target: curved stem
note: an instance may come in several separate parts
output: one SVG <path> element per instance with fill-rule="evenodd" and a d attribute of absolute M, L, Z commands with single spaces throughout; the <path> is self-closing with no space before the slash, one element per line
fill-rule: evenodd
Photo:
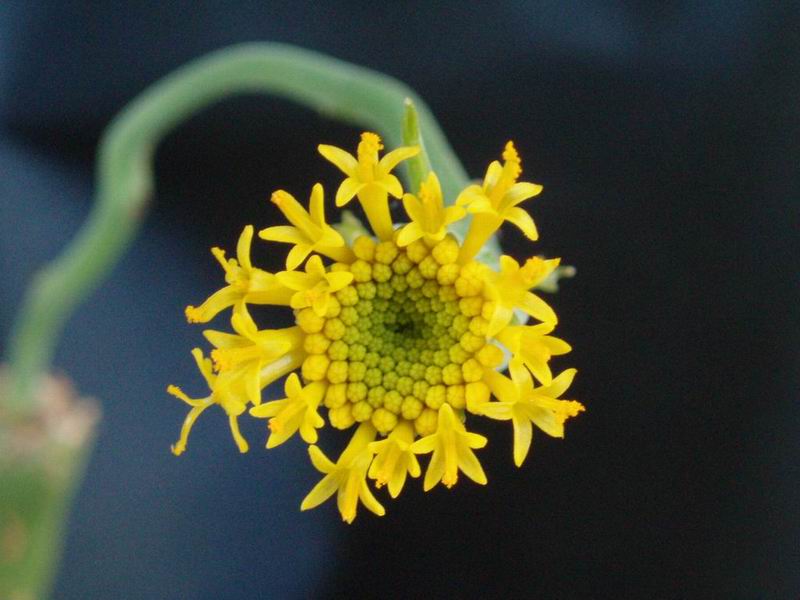
<path fill-rule="evenodd" d="M 416 106 L 429 160 L 438 174 L 445 194 L 452 197 L 468 182 L 465 172 L 427 106 L 406 86 L 393 78 L 309 51 L 278 44 L 245 44 L 218 51 L 187 64 L 144 91 L 113 120 L 100 141 L 96 177 L 96 202 L 86 223 L 61 255 L 36 275 L 26 295 L 8 348 L 15 383 L 11 394 L 4 399 L 4 409 L 15 418 L 30 415 L 33 386 L 49 365 L 63 326 L 78 304 L 94 290 L 133 239 L 145 212 L 145 207 L 153 191 L 152 160 L 156 145 L 172 128 L 200 110 L 225 97 L 246 92 L 267 93 L 293 100 L 344 121 L 380 131 L 392 147 L 402 143 L 401 128 L 405 99 L 410 97 Z"/>

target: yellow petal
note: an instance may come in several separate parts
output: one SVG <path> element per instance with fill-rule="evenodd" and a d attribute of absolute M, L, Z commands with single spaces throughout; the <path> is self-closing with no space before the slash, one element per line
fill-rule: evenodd
<path fill-rule="evenodd" d="M 528 454 L 532 438 L 532 429 L 531 422 L 526 418 L 514 417 L 513 421 L 514 437 L 514 446 L 513 453 L 516 466 L 521 466 Z"/>
<path fill-rule="evenodd" d="M 237 259 L 242 268 L 248 271 L 252 269 L 252 265 L 250 259 L 250 252 L 251 244 L 254 233 L 254 227 L 251 225 L 247 225 L 240 236 L 237 245 Z"/>
<path fill-rule="evenodd" d="M 235 348 L 249 345 L 250 341 L 242 337 L 243 336 L 212 330 L 204 330 L 203 333 L 204 337 L 213 345 L 217 348 Z"/>
<path fill-rule="evenodd" d="M 229 426 L 233 437 L 236 444 L 238 448 L 241 453 L 246 453 L 249 448 L 248 444 L 241 434 L 239 429 L 237 417 L 236 415 L 229 415 Z"/>
<path fill-rule="evenodd" d="M 287 256 L 286 265 L 287 270 L 291 271 L 299 267 L 312 251 L 312 246 L 305 244 L 296 244 L 290 251 Z"/>
<path fill-rule="evenodd" d="M 438 438 L 436 434 L 431 434 L 416 441 L 411 445 L 410 450 L 415 454 L 425 454 L 434 451 L 437 445 Z"/>
<path fill-rule="evenodd" d="M 181 428 L 179 439 L 176 443 L 171 446 L 171 451 L 175 456 L 179 456 L 185 451 L 189 434 L 196 420 L 203 411 L 214 402 L 209 399 L 203 404 L 192 408 L 185 418 Z"/>
<path fill-rule="evenodd" d="M 353 275 L 351 272 L 339 271 L 339 272 L 326 273 L 326 278 L 328 282 L 330 291 L 335 292 L 342 289 L 351 283 L 353 279 Z"/>
<path fill-rule="evenodd" d="M 343 150 L 334 146 L 322 144 L 318 146 L 318 150 L 322 156 L 339 168 L 346 176 L 353 176 L 358 166 L 358 161 L 354 156 Z"/>
<path fill-rule="evenodd" d="M 403 194 L 403 188 L 398 178 L 393 175 L 385 175 L 380 181 L 380 185 L 385 189 L 387 193 L 396 198 L 401 198 Z"/>
<path fill-rule="evenodd" d="M 397 241 L 398 246 L 404 247 L 423 237 L 424 233 L 418 223 L 413 222 L 404 226 L 398 234 Z"/>
<path fill-rule="evenodd" d="M 320 482 L 319 481 L 304 499 L 301 504 L 301 511 L 312 509 L 323 503 L 333 495 L 339 489 L 339 482 L 333 473 L 325 476 Z"/>
<path fill-rule="evenodd" d="M 505 219 L 513 224 L 520 229 L 527 238 L 533 241 L 538 240 L 538 232 L 534 222 L 530 215 L 524 210 L 518 207 L 514 207 L 506 210 L 504 214 Z"/>
<path fill-rule="evenodd" d="M 366 481 L 362 479 L 359 492 L 359 497 L 366 508 L 378 516 L 385 516 L 385 509 L 377 500 L 372 493 Z"/>
<path fill-rule="evenodd" d="M 421 223 L 424 221 L 424 214 L 422 205 L 418 198 L 411 194 L 404 194 L 402 200 L 404 209 L 411 221 Z"/>
<path fill-rule="evenodd" d="M 309 203 L 309 214 L 313 222 L 318 226 L 322 227 L 326 224 L 325 220 L 324 205 L 324 193 L 323 186 L 317 182 L 312 188 Z"/>
<path fill-rule="evenodd" d="M 262 240 L 283 243 L 297 244 L 307 242 L 307 238 L 295 227 L 291 226 L 272 226 L 259 231 L 259 236 Z"/>
<path fill-rule="evenodd" d="M 577 372 L 573 367 L 565 370 L 557 376 L 549 386 L 544 386 L 536 389 L 537 393 L 555 398 L 560 397 L 570 386 Z"/>
<path fill-rule="evenodd" d="M 442 450 L 435 448 L 426 472 L 423 484 L 423 488 L 426 492 L 433 488 L 442 478 L 445 472 L 445 463 Z"/>
<path fill-rule="evenodd" d="M 519 308 L 531 316 L 542 321 L 550 323 L 557 323 L 558 317 L 550 306 L 540 298 L 532 293 L 526 292 L 523 297 L 523 300 Z"/>
<path fill-rule="evenodd" d="M 352 177 L 348 177 L 339 186 L 335 199 L 335 203 L 338 208 L 344 206 L 351 201 L 354 196 L 360 192 L 367 185 L 357 179 Z"/>
<path fill-rule="evenodd" d="M 279 414 L 287 405 L 289 401 L 288 399 L 283 399 L 281 400 L 273 400 L 250 408 L 249 413 L 252 416 L 258 418 L 272 418 Z"/>
<path fill-rule="evenodd" d="M 459 444 L 458 455 L 458 466 L 465 475 L 478 484 L 483 485 L 487 484 L 487 479 L 482 467 L 475 454 L 464 444 Z"/>
<path fill-rule="evenodd" d="M 502 200 L 504 206 L 507 207 L 515 206 L 523 201 L 540 194 L 543 189 L 542 185 L 526 182 L 520 182 L 511 186 L 511 188 L 507 191 Z"/>
<path fill-rule="evenodd" d="M 418 154 L 421 148 L 414 146 L 410 147 L 400 147 L 388 153 L 381 158 L 378 164 L 383 173 L 388 173 L 394 169 L 399 163 Z"/>
<path fill-rule="evenodd" d="M 229 285 L 216 292 L 198 307 L 190 306 L 186 307 L 185 312 L 188 323 L 205 323 L 213 319 L 218 313 L 235 304 L 243 295 L 238 291 Z"/>
<path fill-rule="evenodd" d="M 511 409 L 512 404 L 505 402 L 488 402 L 480 406 L 480 414 L 496 420 L 508 420 L 512 418 Z"/>
<path fill-rule="evenodd" d="M 311 462 L 317 470 L 323 473 L 332 473 L 335 469 L 335 464 L 327 458 L 321 450 L 316 446 L 310 446 L 308 450 Z"/>
<path fill-rule="evenodd" d="M 294 271 L 283 271 L 276 274 L 276 278 L 280 284 L 292 290 L 299 291 L 304 291 L 310 288 L 310 277 L 305 273 Z"/>

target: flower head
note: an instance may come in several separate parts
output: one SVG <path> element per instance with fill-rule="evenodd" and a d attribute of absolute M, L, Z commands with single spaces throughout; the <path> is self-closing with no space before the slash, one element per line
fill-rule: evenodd
<path fill-rule="evenodd" d="M 343 520 L 352 522 L 360 502 L 378 516 L 385 512 L 371 490 L 386 486 L 392 499 L 400 494 L 409 479 L 421 476 L 420 456 L 430 455 L 422 486 L 427 491 L 440 482 L 449 488 L 457 483 L 460 473 L 482 485 L 487 481 L 477 453 L 488 441 L 470 429 L 478 417 L 514 421 L 514 460 L 520 465 L 528 452 L 533 422 L 551 435 L 562 436 L 565 420 L 584 409 L 578 402 L 557 400 L 575 373 L 571 369 L 554 378 L 548 363 L 571 348 L 551 334 L 558 320 L 553 309 L 532 291 L 554 270 L 560 260 L 534 257 L 522 262 L 503 255 L 498 271 L 476 260 L 473 246 L 507 220 L 529 227 L 514 207 L 523 199 L 538 192 L 538 186 L 518 182 L 520 161 L 512 145 L 507 146 L 503 163 L 492 163 L 482 186 L 469 186 L 459 197 L 458 206 L 444 196 L 435 173 L 428 174 L 417 195 L 403 194 L 402 184 L 389 171 L 419 150 L 404 147 L 379 157 L 382 145 L 376 134 L 364 133 L 355 157 L 333 146 L 320 146 L 320 152 L 346 173 L 335 202 L 341 207 L 357 195 L 373 230 L 346 242 L 325 219 L 322 186 L 313 186 L 308 212 L 286 191 L 275 192 L 271 198 L 290 223 L 260 230 L 261 239 L 290 244 L 286 270 L 273 275 L 252 266 L 248 255 L 254 228 L 243 231 L 235 261 L 214 250 L 226 272 L 227 285 L 191 314 L 206 319 L 231 306 L 233 333 L 211 330 L 204 333 L 213 346 L 214 365 L 197 350 L 194 357 L 212 392 L 206 399 L 193 400 L 172 386 L 169 391 L 192 406 L 174 450 L 181 453 L 195 418 L 212 403 L 227 411 L 235 441 L 243 451 L 248 447 L 238 432 L 237 418 L 247 410 L 252 417 L 268 419 L 268 449 L 298 438 L 308 444 L 312 464 L 325 475 L 302 501 L 301 509 L 311 509 L 335 495 Z M 291 308 L 296 325 L 282 329 L 260 328 L 246 307 L 262 302 Z M 318 446 L 326 422 L 335 430 L 355 430 L 344 452 L 333 462 Z M 388 197 L 402 198 L 410 223 L 392 224 L 388 207 Z M 466 216 L 466 209 L 472 213 L 471 229 L 463 243 L 447 228 Z M 261 402 L 265 388 L 285 375 L 283 396 Z M 524 324 L 515 315 L 526 315 L 536 322 Z M 507 355 L 511 379 L 504 375 Z M 531 372 L 543 385 L 535 388 Z"/>

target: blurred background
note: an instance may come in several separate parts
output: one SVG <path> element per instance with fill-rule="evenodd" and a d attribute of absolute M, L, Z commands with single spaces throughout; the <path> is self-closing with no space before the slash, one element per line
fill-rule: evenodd
<path fill-rule="evenodd" d="M 415 480 L 381 519 L 362 511 L 352 527 L 341 522 L 333 502 L 303 514 L 298 503 L 318 478 L 300 441 L 263 452 L 263 422 L 243 422 L 254 450 L 241 457 L 232 443 L 222 411 L 210 411 L 199 420 L 183 458 L 168 453 L 187 409 L 163 391 L 173 382 L 195 395 L 204 391 L 188 351 L 202 342 L 201 327 L 186 325 L 182 309 L 218 288 L 221 272 L 207 250 L 214 244 L 232 249 L 244 223 L 264 227 L 276 220 L 268 194 L 281 187 L 303 198 L 318 179 L 332 192 L 339 176 L 314 150 L 321 141 L 353 149 L 358 131 L 274 98 L 244 96 L 222 102 L 179 127 L 162 144 L 156 158 L 157 196 L 139 238 L 112 276 L 69 323 L 55 362 L 84 393 L 102 399 L 104 414 L 97 445 L 75 503 L 54 598 L 166 598 L 511 597 L 796 598 L 800 590 L 800 411 L 797 404 L 800 385 L 800 168 L 800 6 L 751 0 L 650 3 L 586 0 L 577 2 L 409 3 L 218 2 L 118 3 L 9 2 L 0 5 L 0 340 L 6 339 L 27 279 L 71 238 L 91 207 L 93 159 L 98 138 L 112 116 L 145 87 L 190 59 L 235 42 L 269 40 L 293 43 L 383 71 L 408 83 L 429 103 L 470 174 L 478 178 L 511 138 L 522 153 L 526 179 L 544 184 L 544 194 L 526 205 L 542 233 L 536 251 L 577 266 L 578 273 L 551 301 L 562 319 L 558 331 L 575 349 L 553 364 L 580 370 L 570 395 L 584 402 L 588 411 L 568 424 L 566 441 L 538 435 L 524 467 L 513 467 L 509 424 L 483 421 L 475 428 L 491 439 L 481 456 L 491 483 L 484 488 L 467 481 L 424 494 Z M 511 231 L 501 241 L 518 258 L 528 250 Z M 272 270 L 280 259 L 262 249 L 257 260 Z"/>

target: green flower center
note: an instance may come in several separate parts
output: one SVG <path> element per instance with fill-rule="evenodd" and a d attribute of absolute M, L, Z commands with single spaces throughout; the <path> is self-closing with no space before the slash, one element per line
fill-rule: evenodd
<path fill-rule="evenodd" d="M 402 420 L 412 421 L 417 432 L 424 436 L 435 430 L 439 408 L 446 402 L 458 411 L 465 407 L 468 384 L 481 381 L 484 363 L 495 356 L 485 343 L 487 321 L 482 316 L 484 302 L 481 296 L 460 297 L 455 285 L 462 268 L 454 263 L 458 247 L 450 237 L 444 244 L 446 251 L 437 251 L 438 245 L 431 249 L 420 243 L 405 249 L 386 242 L 377 245 L 374 250 L 347 267 L 354 275 L 353 283 L 335 293 L 336 301 L 322 324 L 305 322 L 303 313 L 298 313 L 298 324 L 317 338 L 307 348 L 311 355 L 306 361 L 305 378 L 326 381 L 328 388 L 324 402 L 329 409 L 329 419 L 335 427 L 346 428 L 357 422 L 370 420 L 380 433 L 387 434 Z"/>

